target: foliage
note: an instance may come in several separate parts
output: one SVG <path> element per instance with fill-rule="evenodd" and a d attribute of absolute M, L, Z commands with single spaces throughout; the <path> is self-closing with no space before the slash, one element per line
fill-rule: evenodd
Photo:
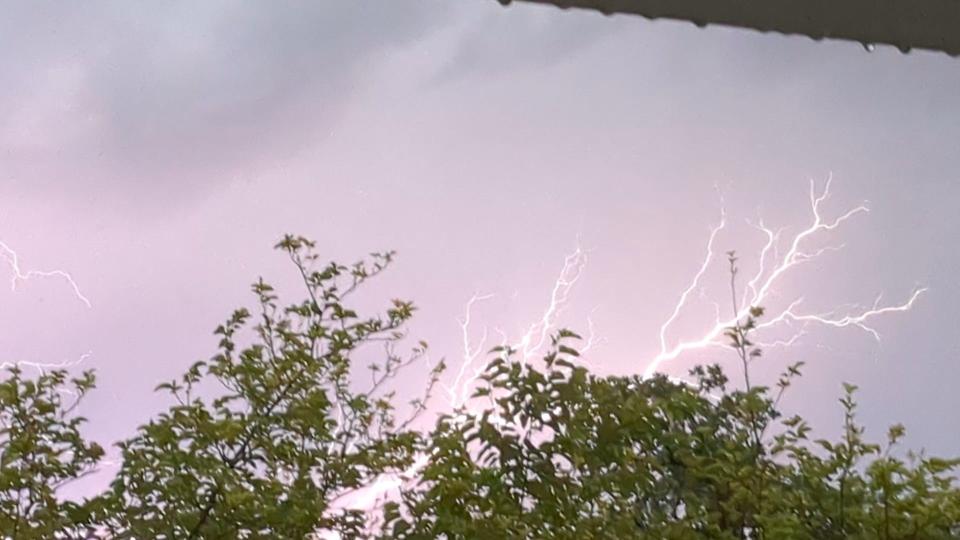
<path fill-rule="evenodd" d="M 404 365 L 424 355 L 426 343 L 419 344 L 407 358 L 394 351 L 415 308 L 409 302 L 394 300 L 385 314 L 363 318 L 343 302 L 365 281 L 385 270 L 393 254 L 374 254 L 371 261 L 348 266 L 331 264 L 316 270 L 311 241 L 288 236 L 277 246 L 291 257 L 303 281 L 307 300 L 281 309 L 273 288 L 261 280 L 252 287 L 261 306 L 253 343 L 240 348 L 237 333 L 251 325 L 251 313 L 241 309 L 215 331 L 220 337 L 220 352 L 211 361 L 195 363 L 180 379 L 158 386 L 178 403 L 140 429 L 136 436 L 120 444 L 124 461 L 103 507 L 111 535 L 158 538 L 301 538 L 322 529 L 353 537 L 364 525 L 364 515 L 356 510 L 335 509 L 330 503 L 349 490 L 363 486 L 381 474 L 407 466 L 413 457 L 415 435 L 396 425 L 390 396 L 381 394 L 382 385 Z M 363 346 L 376 343 L 385 346 L 385 360 L 373 366 L 373 388 L 354 391 L 351 379 L 353 357 Z M 214 399 L 204 399 L 200 384 L 214 380 L 224 390 Z"/>
<path fill-rule="evenodd" d="M 903 461 L 890 452 L 904 432 L 900 425 L 892 428 L 885 447 L 863 442 L 863 428 L 855 422 L 854 386 L 847 385 L 843 399 L 845 436 L 841 441 L 809 440 L 810 428 L 800 417 L 781 419 L 777 407 L 780 395 L 799 374 L 799 365 L 791 366 L 779 381 L 776 397 L 761 385 L 733 391 L 718 365 L 693 369 L 694 384 L 677 383 L 660 376 L 647 380 L 636 377 L 597 377 L 576 364 L 577 351 L 566 343 L 576 335 L 560 331 L 542 370 L 512 360 L 510 349 L 498 349 L 499 355 L 489 366 L 475 397 L 490 404 L 441 417 L 424 451 L 430 458 L 417 483 L 403 492 L 401 500 L 385 506 L 383 538 L 633 539 L 858 539 L 956 538 L 960 531 L 960 495 L 952 474 L 960 462 L 914 455 Z M 747 368 L 760 356 L 747 337 L 763 311 L 754 308 L 744 322 L 727 333 Z"/>
<path fill-rule="evenodd" d="M 35 378 L 25 377 L 21 369 L 15 366 L 7 369 L 8 377 L 0 382 L 0 536 L 21 539 L 47 539 L 65 535 L 77 535 L 89 521 L 89 513 L 84 504 L 58 500 L 57 490 L 67 483 L 94 471 L 104 452 L 98 444 L 84 440 L 79 431 L 85 418 L 74 414 L 76 407 L 94 384 L 94 375 L 88 371 L 78 378 L 69 380 L 65 370 L 42 372 Z"/>
<path fill-rule="evenodd" d="M 104 451 L 80 435 L 83 418 L 75 415 L 75 404 L 94 386 L 92 373 L 70 382 L 61 370 L 27 378 L 15 367 L 0 387 L 0 538 L 80 538 L 89 531 L 107 538 L 308 538 L 324 530 L 342 538 L 641 539 L 945 539 L 960 536 L 960 492 L 953 481 L 958 462 L 898 451 L 904 428 L 894 425 L 884 445 L 869 444 L 855 418 L 854 386 L 846 385 L 842 399 L 844 435 L 837 441 L 815 440 L 802 417 L 781 417 L 779 399 L 800 373 L 801 364 L 790 366 L 773 388 L 752 384 L 749 367 L 763 356 L 750 339 L 764 310 L 754 307 L 726 334 L 742 365 L 743 384 L 733 386 L 717 365 L 694 368 L 691 384 L 657 377 L 600 377 L 580 365 L 572 331 L 558 331 L 541 367 L 517 361 L 509 348 L 496 348 L 471 402 L 442 416 L 428 433 L 411 429 L 409 421 L 423 410 L 443 363 L 432 369 L 422 397 L 411 404 L 411 417 L 401 422 L 388 383 L 405 366 L 426 354 L 422 341 L 406 355 L 396 352 L 415 307 L 397 299 L 380 315 L 363 317 L 347 304 L 353 292 L 388 266 L 393 254 L 375 254 L 365 263 L 318 266 L 311 241 L 287 236 L 277 247 L 290 256 L 305 291 L 305 300 L 282 308 L 275 290 L 261 279 L 255 285 L 256 315 L 241 308 L 217 329 L 219 352 L 158 387 L 173 403 L 118 445 L 123 458 L 110 488 L 92 499 L 74 502 L 57 497 L 59 487 L 94 471 Z M 369 512 L 344 507 L 342 498 L 388 474 L 414 470 L 416 478 L 380 508 Z M 374 354 L 371 383 L 358 387 L 357 363 Z"/>

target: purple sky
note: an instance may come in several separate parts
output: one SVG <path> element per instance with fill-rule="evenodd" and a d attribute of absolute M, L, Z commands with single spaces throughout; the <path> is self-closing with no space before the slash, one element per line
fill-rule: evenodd
<path fill-rule="evenodd" d="M 372 303 L 396 296 L 413 298 L 422 309 L 412 332 L 433 344 L 434 354 L 455 360 L 461 347 L 457 318 L 474 291 L 498 295 L 478 308 L 476 321 L 515 333 L 540 314 L 565 255 L 580 243 L 593 251 L 562 322 L 583 331 L 589 312 L 605 342 L 592 356 L 605 372 L 639 373 L 658 347 L 658 329 L 698 267 L 709 230 L 719 216 L 718 184 L 734 227 L 718 239 L 717 250 L 737 249 L 748 268 L 763 239 L 743 221 L 761 215 L 770 226 L 799 227 L 808 217 L 808 180 L 835 176 L 829 214 L 869 201 L 871 212 L 849 222 L 823 244 L 847 246 L 801 269 L 779 289 L 781 303 L 803 294 L 816 310 L 884 297 L 901 302 L 920 284 L 931 288 L 911 312 L 878 320 L 881 345 L 857 329 L 812 329 L 797 348 L 769 353 L 770 369 L 806 359 L 807 375 L 786 402 L 827 431 L 840 423 L 840 380 L 861 385 L 862 416 L 876 437 L 893 421 L 908 424 L 910 444 L 941 453 L 960 454 L 960 406 L 957 319 L 960 221 L 960 61 L 936 53 L 895 51 L 730 30 L 519 5 L 503 8 L 493 1 L 348 1 L 304 3 L 20 3 L 6 7 L 0 26 L 0 239 L 19 251 L 24 269 L 60 268 L 71 272 L 94 307 L 87 309 L 61 280 L 35 280 L 0 292 L 0 353 L 5 361 L 62 361 L 93 351 L 86 364 L 99 372 L 100 388 L 84 406 L 94 435 L 108 441 L 128 434 L 166 401 L 150 389 L 215 350 L 211 331 L 234 307 L 249 304 L 248 286 L 257 276 L 288 283 L 290 266 L 270 247 L 284 231 L 316 238 L 324 255 L 348 262 L 372 250 L 398 249 L 398 265 L 366 296 Z M 677 336 L 703 328 L 713 316 L 712 303 L 699 300 L 677 327 Z M 727 299 L 722 263 L 709 269 L 709 298 Z M 681 375 L 695 358 L 663 366 Z M 736 367 L 730 354 L 717 353 L 731 369 Z"/>

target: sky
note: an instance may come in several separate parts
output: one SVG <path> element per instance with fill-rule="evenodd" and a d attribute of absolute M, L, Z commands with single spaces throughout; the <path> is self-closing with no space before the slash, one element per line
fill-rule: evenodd
<path fill-rule="evenodd" d="M 292 284 L 291 266 L 272 247 L 284 232 L 313 237 L 323 258 L 351 262 L 372 251 L 398 250 L 397 264 L 361 299 L 364 307 L 382 307 L 393 297 L 413 299 L 420 309 L 410 332 L 455 367 L 463 347 L 459 320 L 473 294 L 494 295 L 474 305 L 469 334 L 476 341 L 485 328 L 517 336 L 543 313 L 565 257 L 581 246 L 589 257 L 557 324 L 601 337 L 589 357 L 601 373 L 639 374 L 660 349 L 660 328 L 702 264 L 710 232 L 724 212 L 728 225 L 714 240 L 715 258 L 667 338 L 695 338 L 714 322 L 715 302 L 729 309 L 724 251 L 737 250 L 744 275 L 754 270 L 765 237 L 746 220 L 795 234 L 810 223 L 809 188 L 834 179 L 822 212 L 831 219 L 863 204 L 870 210 L 811 240 L 808 248 L 840 247 L 785 274 L 765 307 L 774 312 L 800 296 L 812 313 L 875 300 L 899 305 L 921 286 L 927 288 L 910 310 L 873 319 L 880 340 L 859 329 L 810 326 L 794 347 L 769 349 L 757 376 L 769 383 L 789 362 L 806 361 L 806 375 L 783 404 L 830 434 L 839 426 L 841 381 L 860 385 L 861 418 L 876 439 L 895 421 L 907 424 L 909 446 L 941 454 L 960 454 L 959 335 L 956 331 L 960 261 L 960 61 L 941 54 L 878 48 L 692 25 L 482 0 L 332 0 L 324 2 L 8 3 L 0 25 L 0 238 L 18 253 L 22 270 L 65 269 L 90 301 L 89 309 L 62 278 L 30 279 L 0 293 L 0 361 L 57 362 L 78 360 L 97 371 L 99 387 L 82 406 L 91 436 L 107 442 L 126 436 L 168 402 L 152 388 L 217 351 L 212 331 L 234 308 L 252 304 L 249 286 L 257 277 Z M 661 364 L 662 372 L 680 376 L 698 361 L 719 362 L 736 374 L 737 364 L 729 351 L 713 349 Z M 403 388 L 416 388 L 427 370 L 421 365 L 404 374 Z"/>

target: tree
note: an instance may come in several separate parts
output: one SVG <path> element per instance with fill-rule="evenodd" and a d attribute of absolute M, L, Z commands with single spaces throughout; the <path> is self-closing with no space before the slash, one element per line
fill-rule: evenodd
<path fill-rule="evenodd" d="M 763 310 L 756 309 L 727 333 L 743 362 L 746 389 L 732 390 L 718 365 L 693 369 L 694 385 L 672 382 L 661 375 L 645 381 L 637 377 L 597 377 L 575 363 L 578 352 L 567 344 L 576 334 L 559 332 L 541 370 L 513 360 L 509 349 L 497 349 L 498 357 L 490 363 L 474 398 L 487 406 L 465 407 L 441 418 L 423 450 L 430 458 L 416 483 L 384 509 L 384 538 L 637 539 L 859 539 L 955 538 L 960 532 L 960 494 L 952 474 L 960 462 L 910 454 L 904 461 L 890 451 L 904 433 L 901 425 L 892 427 L 885 447 L 863 442 L 863 428 L 855 423 L 854 386 L 846 385 L 842 403 L 845 414 L 845 436 L 841 441 L 809 440 L 810 427 L 799 417 L 781 418 L 778 399 L 799 373 L 800 365 L 791 366 L 778 382 L 775 396 L 764 386 L 750 386 L 747 369 L 761 355 L 748 338 Z"/>
<path fill-rule="evenodd" d="M 306 300 L 280 309 L 273 287 L 261 280 L 252 287 L 260 305 L 256 324 L 247 310 L 240 309 L 217 330 L 220 352 L 209 361 L 195 363 L 180 379 L 160 385 L 177 403 L 139 429 L 138 434 L 120 444 L 124 461 L 109 493 L 98 503 L 103 522 L 114 538 L 303 538 L 320 530 L 334 531 L 345 537 L 356 537 L 364 528 L 365 516 L 361 511 L 336 508 L 330 503 L 349 490 L 364 486 L 381 474 L 407 466 L 413 457 L 415 434 L 396 423 L 391 394 L 383 394 L 384 384 L 401 368 L 424 355 L 426 344 L 421 342 L 405 357 L 395 351 L 415 306 L 395 299 L 385 314 L 364 318 L 347 306 L 344 301 L 365 282 L 385 269 L 392 260 L 392 253 L 372 255 L 371 260 L 348 267 L 332 263 L 316 270 L 312 242 L 288 235 L 277 247 L 290 256 L 305 286 Z M 373 364 L 373 387 L 355 391 L 352 376 L 356 354 L 371 343 L 384 346 L 385 358 Z M 239 342 L 242 329 L 253 327 L 252 341 L 242 347 Z M 414 412 L 422 410 L 422 402 L 416 402 Z"/>
<path fill-rule="evenodd" d="M 18 366 L 7 368 L 7 378 L 0 382 L 0 538 L 43 539 L 82 535 L 86 525 L 90 523 L 90 513 L 84 504 L 60 500 L 56 494 L 59 488 L 94 471 L 104 452 L 98 444 L 86 441 L 81 435 L 80 428 L 86 419 L 74 413 L 77 406 L 94 384 L 94 376 L 90 371 L 71 381 L 63 369 L 40 373 L 36 378 L 26 377 Z"/>
<path fill-rule="evenodd" d="M 800 365 L 790 366 L 773 389 L 751 383 L 749 369 L 763 354 L 750 340 L 764 311 L 756 306 L 726 333 L 742 364 L 744 383 L 736 389 L 717 365 L 694 368 L 690 384 L 661 377 L 600 377 L 580 365 L 572 331 L 558 331 L 541 367 L 515 360 L 511 349 L 497 347 L 471 402 L 438 418 L 429 433 L 411 429 L 410 421 L 424 410 L 443 363 L 431 370 L 423 396 L 413 402 L 402 422 L 389 383 L 399 370 L 426 355 L 422 341 L 405 354 L 398 352 L 415 306 L 395 299 L 381 315 L 362 316 L 347 305 L 355 291 L 390 265 L 391 252 L 351 265 L 318 265 L 311 241 L 290 235 L 276 246 L 290 257 L 304 288 L 304 300 L 282 307 L 274 289 L 261 279 L 254 286 L 257 314 L 241 308 L 217 329 L 219 353 L 158 387 L 173 403 L 119 444 L 123 462 L 106 492 L 84 501 L 63 500 L 58 488 L 95 470 L 104 450 L 83 438 L 75 406 L 94 386 L 92 372 L 70 381 L 62 369 L 27 377 L 15 366 L 0 386 L 0 538 L 246 538 L 309 538 L 326 531 L 342 538 L 673 539 L 945 539 L 960 536 L 960 493 L 953 478 L 960 462 L 897 451 L 904 429 L 894 425 L 884 446 L 867 442 L 855 418 L 854 385 L 844 386 L 844 436 L 838 441 L 810 440 L 811 429 L 801 417 L 782 418 L 779 399 L 800 373 Z M 389 474 L 412 471 L 416 479 L 378 510 L 350 509 L 339 503 L 342 497 Z M 372 356 L 370 384 L 359 385 L 357 364 Z"/>

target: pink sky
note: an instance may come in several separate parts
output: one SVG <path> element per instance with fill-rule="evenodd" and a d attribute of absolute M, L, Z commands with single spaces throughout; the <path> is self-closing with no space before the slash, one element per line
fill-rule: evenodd
<path fill-rule="evenodd" d="M 461 347 L 457 318 L 475 291 L 498 295 L 478 308 L 477 321 L 515 334 L 540 313 L 565 255 L 580 243 L 593 251 L 561 322 L 584 332 L 588 313 L 605 339 L 591 359 L 607 372 L 638 373 L 659 347 L 658 329 L 701 261 L 710 227 L 719 215 L 718 184 L 734 226 L 717 240 L 718 251 L 737 249 L 747 266 L 764 239 L 743 222 L 761 215 L 769 226 L 800 227 L 808 216 L 807 181 L 835 176 L 831 213 L 869 201 L 870 211 L 828 240 L 845 246 L 784 281 L 778 303 L 803 294 L 817 310 L 849 302 L 870 303 L 879 292 L 898 302 L 921 284 L 932 289 L 912 311 L 878 321 L 882 345 L 858 330 L 812 330 L 797 348 L 769 355 L 772 369 L 806 359 L 808 374 L 787 403 L 826 430 L 838 425 L 840 380 L 860 383 L 863 417 L 877 437 L 889 422 L 905 422 L 912 444 L 955 455 L 960 449 L 960 425 L 946 412 L 959 407 L 956 321 L 960 178 L 960 62 L 947 57 L 808 40 L 518 5 L 504 9 L 493 1 L 394 1 L 386 4 L 362 1 L 303 4 L 93 4 L 23 3 L 0 20 L 0 114 L 0 239 L 19 251 L 24 268 L 68 270 L 93 304 L 88 310 L 60 280 L 30 281 L 13 292 L 0 287 L 0 356 L 7 361 L 62 361 L 93 352 L 85 364 L 98 370 L 101 386 L 84 406 L 93 435 L 108 441 L 128 434 L 166 401 L 151 388 L 215 351 L 211 331 L 233 308 L 249 303 L 248 285 L 258 276 L 289 283 L 289 265 L 269 247 L 286 231 L 313 237 L 328 257 L 349 262 L 372 250 L 395 249 L 401 254 L 393 271 L 369 291 L 371 305 L 394 296 L 413 298 L 421 308 L 412 333 L 430 342 L 436 355 L 456 359 Z M 698 300 L 676 331 L 696 333 L 714 316 L 711 302 Z M 709 270 L 706 295 L 724 301 L 724 266 Z M 680 375 L 696 358 L 663 366 Z M 405 375 L 414 384 L 423 372 Z"/>

